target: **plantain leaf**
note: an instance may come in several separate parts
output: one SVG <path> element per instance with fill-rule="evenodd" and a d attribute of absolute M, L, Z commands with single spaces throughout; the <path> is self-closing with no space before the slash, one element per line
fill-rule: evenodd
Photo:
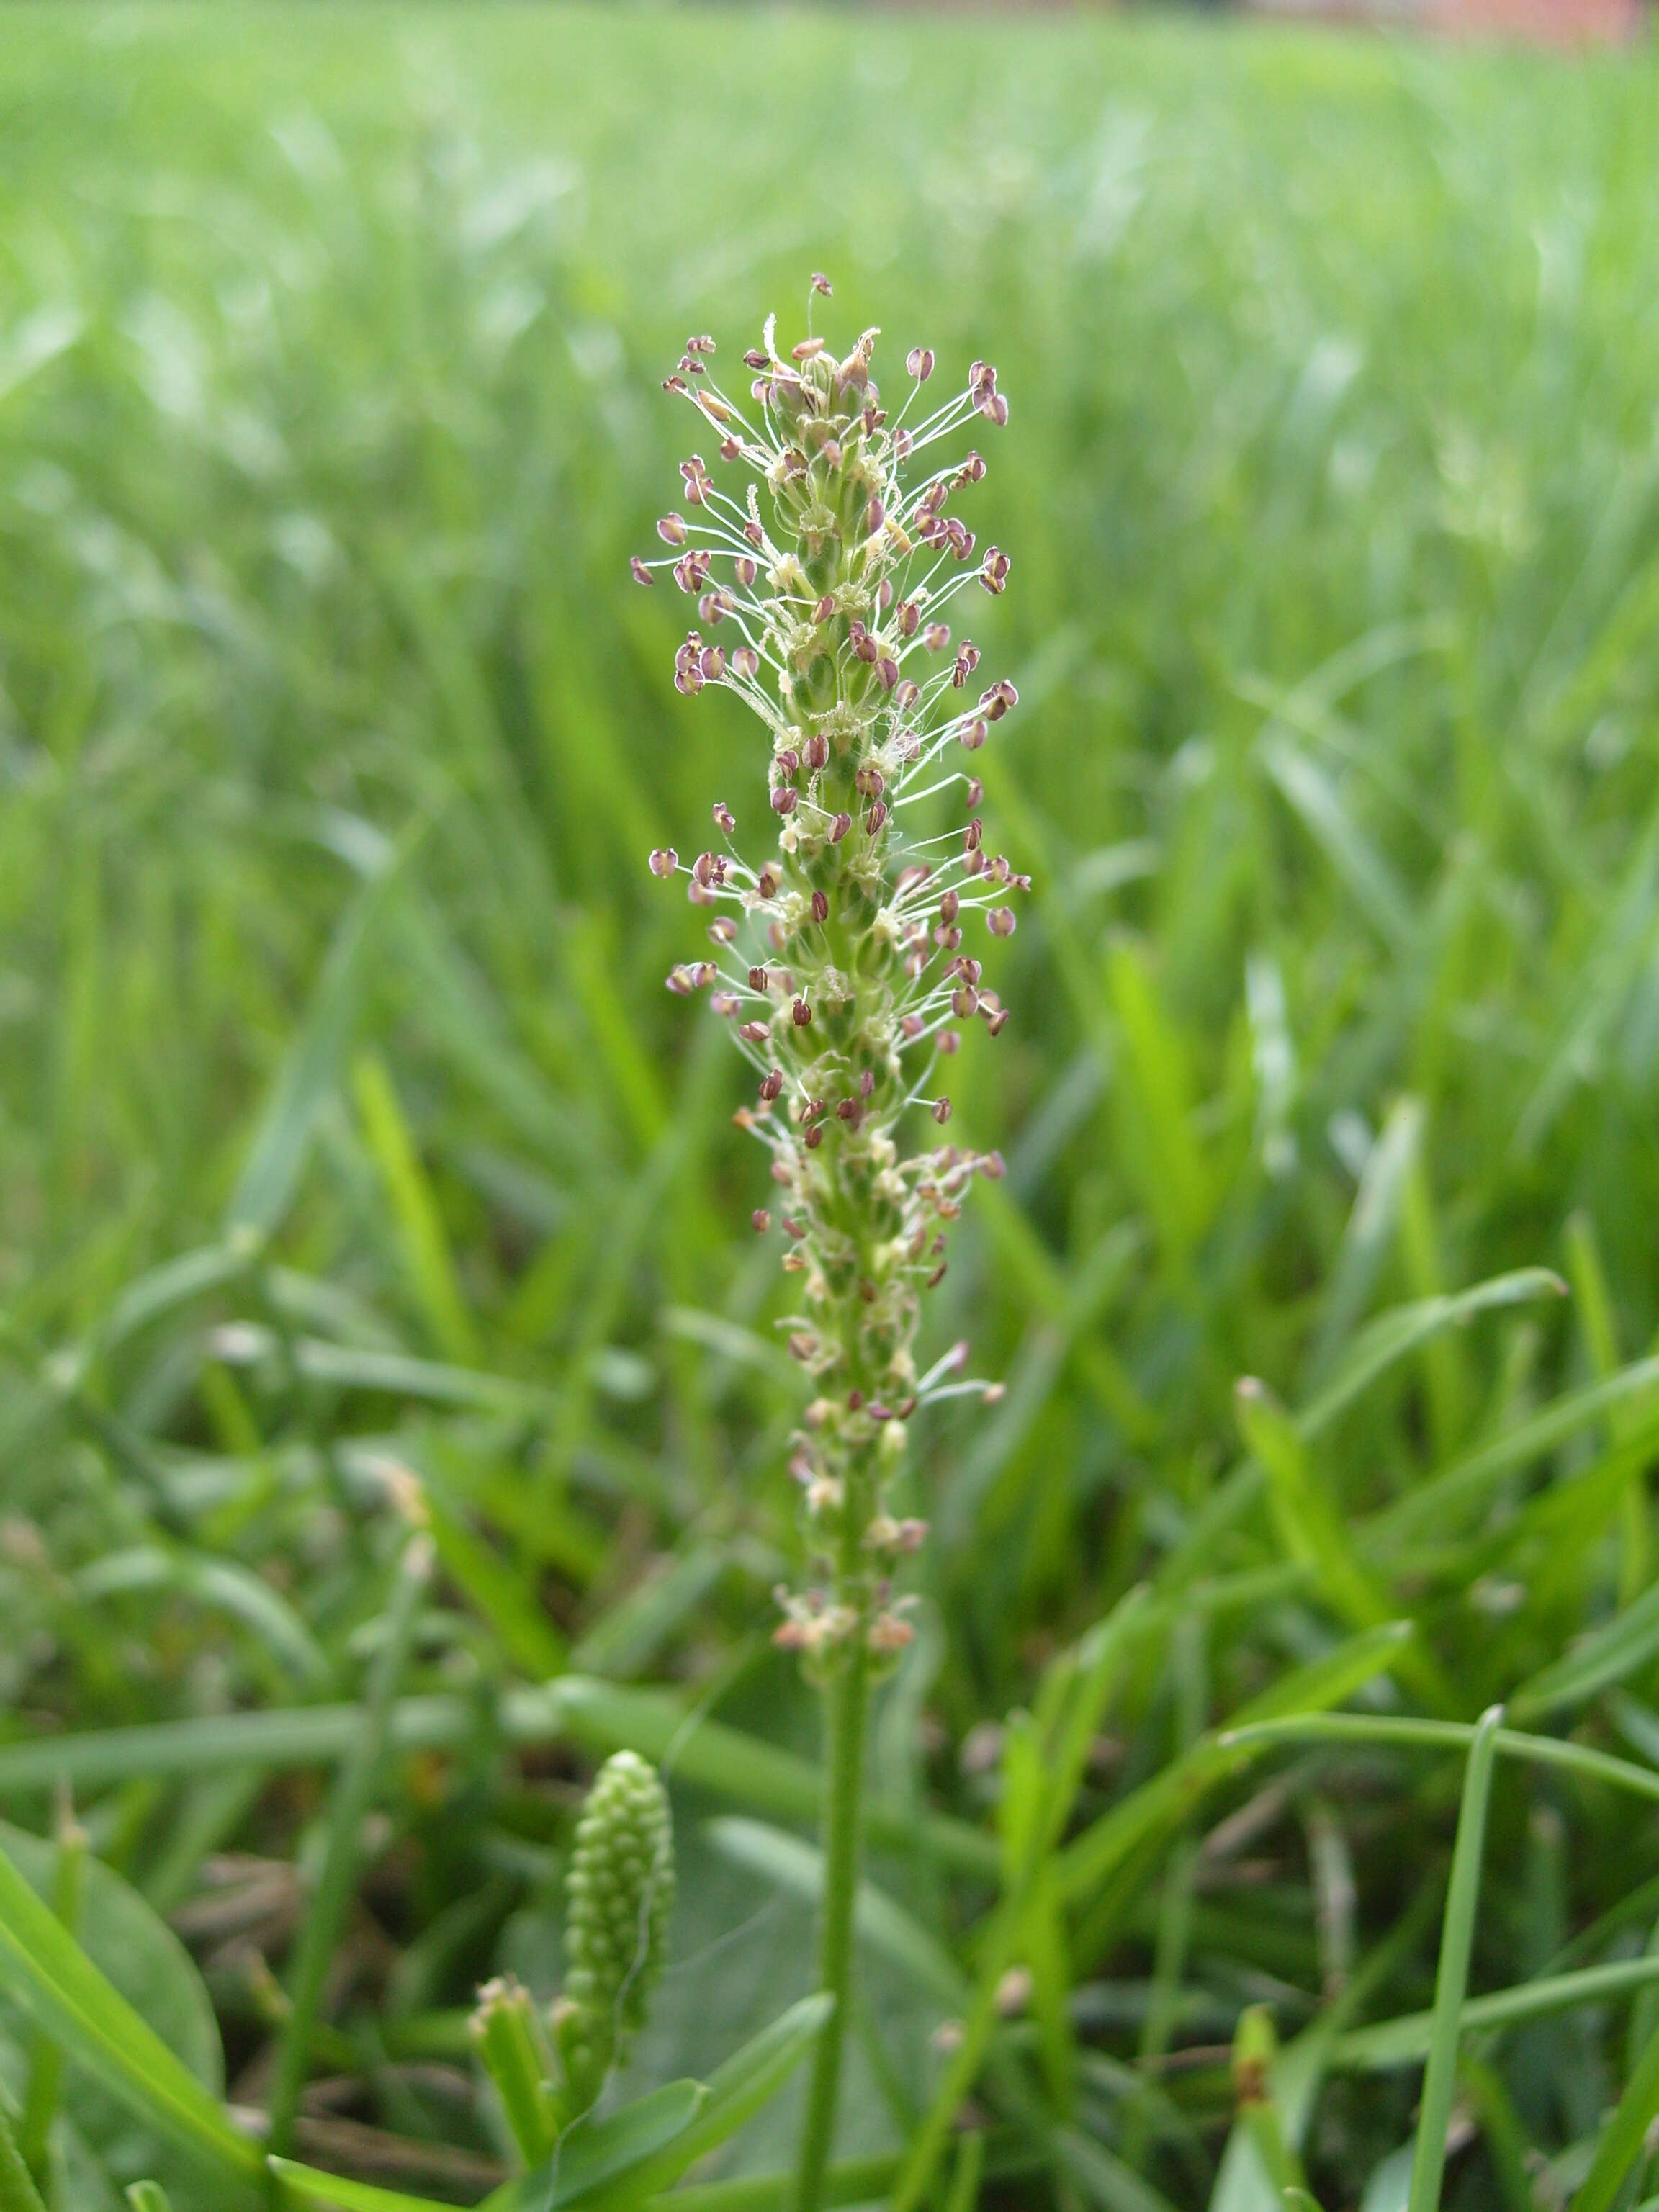
<path fill-rule="evenodd" d="M 596 2123 L 583 2119 L 568 2130 L 548 2164 L 492 2194 L 479 2212 L 560 2212 L 562 2207 L 631 2203 L 645 2178 L 635 2171 L 685 2136 L 707 2105 L 709 2091 L 701 2083 L 686 2079 L 666 2085 Z M 612 2194 L 611 2185 L 627 2181 L 627 2191 Z"/>
<path fill-rule="evenodd" d="M 88 1958 L 3 1850 L 0 1850 L 0 1978 L 40 2023 L 117 2099 L 169 2140 L 209 2160 L 224 2175 L 245 2179 L 259 2172 L 263 2161 L 258 2149 L 233 2126 L 214 2094 Z"/>

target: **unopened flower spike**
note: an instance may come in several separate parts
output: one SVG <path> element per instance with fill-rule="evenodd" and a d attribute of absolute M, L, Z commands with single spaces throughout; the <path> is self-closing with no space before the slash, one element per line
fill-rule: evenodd
<path fill-rule="evenodd" d="M 575 1849 L 567 1880 L 565 1940 L 567 1973 L 553 2022 L 562 2075 L 563 2114 L 566 2118 L 589 2108 L 644 2022 L 649 1997 L 662 1964 L 674 1891 L 672 1837 L 667 1796 L 655 1771 L 639 1755 L 625 1749 L 609 1757 L 594 1782 L 577 1828 Z"/>

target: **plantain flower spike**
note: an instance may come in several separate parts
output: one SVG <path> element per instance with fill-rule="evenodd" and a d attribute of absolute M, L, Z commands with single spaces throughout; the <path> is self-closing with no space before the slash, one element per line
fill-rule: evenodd
<path fill-rule="evenodd" d="M 579 2113 L 591 2105 L 644 2024 L 650 1993 L 661 1967 L 674 1892 L 672 1823 L 666 1793 L 655 1771 L 638 1755 L 624 1749 L 610 1756 L 599 1773 L 577 1826 L 575 1851 L 567 1879 L 565 1942 L 567 1972 L 554 2021 L 568 2111 Z"/>
<path fill-rule="evenodd" d="M 815 1569 L 807 1589 L 781 1593 L 780 1640 L 827 1680 L 860 1642 L 866 1667 L 890 1662 L 912 1632 L 890 1594 L 892 1570 L 926 1528 L 888 1509 L 911 1414 L 933 1398 L 996 1389 L 962 1378 L 963 1346 L 918 1378 L 913 1352 L 923 1294 L 944 1277 L 944 1234 L 975 1175 L 1001 1176 L 999 1155 L 906 1143 L 910 1109 L 947 1124 L 952 1109 L 936 1079 L 975 1020 L 999 1036 L 1008 1012 L 985 980 L 973 931 L 1007 937 L 1029 880 L 985 847 L 973 757 L 1018 697 L 1011 681 L 980 682 L 980 654 L 951 602 L 1005 591 L 1011 559 L 996 545 L 981 551 L 952 503 L 987 468 L 963 434 L 1008 420 L 994 368 L 975 362 L 965 386 L 930 411 L 922 395 L 935 368 L 930 348 L 908 353 L 903 403 L 889 410 L 872 375 L 874 328 L 840 359 L 817 336 L 783 349 L 771 317 L 760 346 L 742 356 L 751 380 L 739 399 L 713 379 L 714 339 L 694 336 L 665 387 L 690 403 L 739 489 L 726 490 L 701 453 L 682 462 L 683 505 L 657 524 L 667 555 L 630 563 L 642 585 L 665 568 L 697 608 L 673 663 L 676 689 L 733 690 L 765 726 L 770 755 L 758 856 L 740 858 L 734 809 L 714 803 L 714 841 L 688 862 L 667 848 L 648 856 L 653 875 L 685 878 L 691 903 L 710 910 L 711 957 L 673 969 L 667 988 L 684 996 L 705 988 L 756 1073 L 757 1099 L 737 1117 L 769 1151 L 773 1205 L 754 1212 L 757 1231 L 781 1232 L 784 1268 L 799 1278 L 804 1310 L 788 1322 L 788 1346 L 813 1388 L 793 1454 Z"/>

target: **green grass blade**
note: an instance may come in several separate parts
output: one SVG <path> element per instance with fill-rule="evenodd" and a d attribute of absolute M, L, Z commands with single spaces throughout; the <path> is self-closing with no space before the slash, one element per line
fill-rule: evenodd
<path fill-rule="evenodd" d="M 311 2056 L 311 2042 L 327 1975 L 355 1881 L 363 1821 L 369 1811 L 387 1746 L 389 1721 L 432 1569 L 430 1539 L 421 1534 L 407 1541 L 395 1572 L 392 1592 L 356 1739 L 339 1772 L 327 1817 L 326 1844 L 316 1887 L 304 1917 L 290 1979 L 290 2005 L 280 2042 L 270 2101 L 270 2142 L 274 2151 L 288 2150 Z"/>
<path fill-rule="evenodd" d="M 1301 1742 L 1468 1749 L 1477 1732 L 1474 1724 L 1390 1716 L 1306 1714 L 1237 1725 L 1222 1731 L 1218 1742 L 1224 1748 L 1242 1750 Z M 1495 1740 L 1498 1753 L 1537 1765 L 1553 1766 L 1659 1802 L 1659 1772 L 1571 1741 L 1500 1729 Z"/>
<path fill-rule="evenodd" d="M 413 2197 L 406 2193 L 331 2174 L 274 2154 L 268 2164 L 276 2181 L 280 2202 L 289 2205 L 319 2203 L 334 2209 L 334 2212 L 443 2212 L 439 2200 Z"/>
<path fill-rule="evenodd" d="M 1461 2015 L 1465 2033 L 1502 2029 L 1561 2012 L 1613 2001 L 1659 1984 L 1659 1954 L 1650 1954 L 1519 1984 L 1465 2002 Z M 1383 2070 L 1419 2061 L 1427 2054 L 1432 2037 L 1434 2014 L 1425 2011 L 1347 2032 L 1333 2045 L 1332 2063 L 1348 2069 Z"/>
<path fill-rule="evenodd" d="M 351 1084 L 368 1145 L 387 1188 L 412 1287 L 436 1346 L 448 1361 L 465 1368 L 482 1364 L 478 1339 L 460 1290 L 443 1215 L 414 1138 L 404 1118 L 392 1077 L 380 1055 L 368 1051 L 357 1056 Z"/>
<path fill-rule="evenodd" d="M 1659 1386 L 1659 1357 L 1650 1357 L 1622 1368 L 1618 1374 L 1565 1394 L 1489 1444 L 1480 1446 L 1360 1524 L 1365 1540 L 1395 1545 L 1408 1537 L 1440 1531 L 1480 1501 L 1509 1474 L 1547 1455 L 1612 1410 Z"/>
<path fill-rule="evenodd" d="M 1517 1717 L 1527 1717 L 1583 1701 L 1644 1668 L 1659 1650 L 1659 1585 L 1655 1585 L 1632 1604 L 1588 1635 L 1570 1653 L 1540 1670 L 1516 1691 L 1511 1702 Z"/>
<path fill-rule="evenodd" d="M 1572 2212 L 1612 2212 L 1622 2185 L 1644 2153 L 1649 2129 L 1659 2112 L 1659 2029 L 1650 2037 L 1599 2142 L 1590 2169 L 1573 2201 Z"/>
<path fill-rule="evenodd" d="M 1407 2212 L 1438 2212 L 1446 2151 L 1446 2137 L 1455 2087 L 1459 2035 L 1480 1887 L 1486 1814 L 1503 1710 L 1491 1707 L 1476 1727 L 1468 1761 L 1441 1941 L 1431 2035 L 1413 2165 Z"/>
<path fill-rule="evenodd" d="M 227 1231 L 234 1246 L 269 1235 L 288 1211 L 323 1103 L 339 1081 L 389 914 L 403 893 L 405 871 L 425 832 L 420 823 L 359 894 L 336 933 L 303 1027 L 283 1063 L 228 1210 Z"/>
<path fill-rule="evenodd" d="M 1528 1267 L 1492 1278 L 1461 1293 L 1437 1295 L 1385 1311 L 1354 1335 L 1328 1382 L 1294 1417 L 1299 1431 L 1309 1440 L 1324 1430 L 1376 1380 L 1394 1365 L 1449 1330 L 1464 1328 L 1480 1313 L 1562 1296 L 1565 1289 L 1559 1277 L 1549 1269 Z"/>
<path fill-rule="evenodd" d="M 811 1761 L 715 1720 L 689 1720 L 684 1706 L 670 1692 L 612 1684 L 591 1677 L 565 1675 L 544 1686 L 511 1690 L 501 1699 L 499 1719 L 507 1741 L 520 1746 L 575 1741 L 599 1753 L 629 1747 L 720 1797 L 778 1817 L 811 1821 L 818 1806 L 817 1771 Z M 228 1763 L 276 1769 L 338 1760 L 357 1740 L 362 1711 L 350 1704 L 171 1722 L 0 1746 L 0 1793 L 69 1786 L 84 1790 L 135 1778 L 216 1771 Z M 994 1880 L 1000 1864 L 995 1840 L 960 1819 L 921 1815 L 877 1799 L 867 1810 L 868 1833 L 880 1845 L 907 1850 L 922 1844 L 941 1863 Z M 477 1707 L 462 1698 L 434 1695 L 399 1699 L 388 1717 L 388 1741 L 399 1749 L 446 1748 L 466 1742 L 477 1726 Z"/>
<path fill-rule="evenodd" d="M 30 2069 L 18 2135 L 18 2148 L 27 2167 L 37 2175 L 46 2173 L 50 2136 L 61 2092 L 64 2060 L 62 2048 L 42 2030 L 31 2055 Z M 79 1940 L 82 1882 L 87 1851 L 87 1836 L 66 1809 L 58 1820 L 52 1902 L 53 1912 L 70 1936 Z"/>
<path fill-rule="evenodd" d="M 0 2212 L 45 2212 L 45 2208 L 12 2131 L 10 2121 L 3 2106 L 0 2106 Z"/>

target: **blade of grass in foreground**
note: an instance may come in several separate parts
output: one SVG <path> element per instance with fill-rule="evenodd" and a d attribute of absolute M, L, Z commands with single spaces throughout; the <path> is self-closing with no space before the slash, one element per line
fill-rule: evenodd
<path fill-rule="evenodd" d="M 1447 2130 L 1455 2085 L 1458 2043 L 1480 1891 L 1486 1814 L 1503 1707 L 1492 1706 L 1477 1724 L 1467 1766 L 1440 1948 L 1431 2038 L 1413 2166 L 1407 2212 L 1437 2212 L 1445 2162 Z"/>
<path fill-rule="evenodd" d="M 16 2142 L 4 2109 L 0 2106 L 0 2212 L 46 2212 Z"/>

